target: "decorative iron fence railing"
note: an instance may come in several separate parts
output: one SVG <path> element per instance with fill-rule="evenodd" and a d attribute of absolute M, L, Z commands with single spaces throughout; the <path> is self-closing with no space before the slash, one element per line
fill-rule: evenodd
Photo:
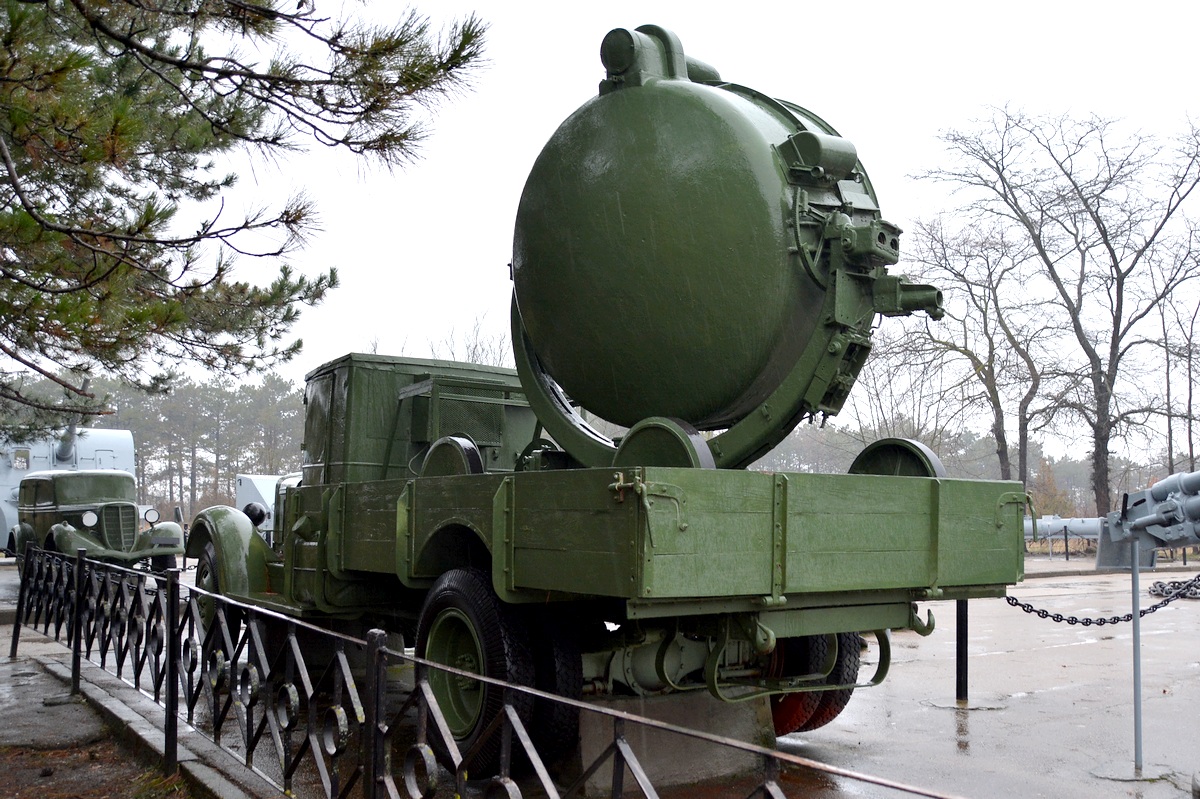
<path fill-rule="evenodd" d="M 522 797 L 522 790 L 556 799 L 582 795 L 603 781 L 609 796 L 623 797 L 628 777 L 645 798 L 659 794 L 625 734 L 634 725 L 737 750 L 762 762 L 759 776 L 738 787 L 739 796 L 782 799 L 781 769 L 796 766 L 890 788 L 902 793 L 946 799 L 948 795 L 828 765 L 796 755 L 498 681 L 389 648 L 388 633 L 373 629 L 363 641 L 181 584 L 178 569 L 157 575 L 89 560 L 30 548 L 25 557 L 10 655 L 16 657 L 22 625 L 67 643 L 72 650 L 72 691 L 78 693 L 83 658 L 120 677 L 165 708 L 165 774 L 174 774 L 178 766 L 178 721 L 182 719 L 287 795 L 298 796 L 431 799 L 438 796 Z M 517 708 L 534 700 L 558 703 L 612 719 L 612 741 L 565 786 L 555 784 Z M 503 711 L 467 752 L 460 751 L 428 679 L 430 670 L 493 685 L 504 693 Z M 468 781 L 467 762 L 498 738 L 500 751 L 497 773 L 485 780 Z M 411 669 L 411 681 L 395 678 Z M 525 775 L 517 782 L 514 766 Z"/>

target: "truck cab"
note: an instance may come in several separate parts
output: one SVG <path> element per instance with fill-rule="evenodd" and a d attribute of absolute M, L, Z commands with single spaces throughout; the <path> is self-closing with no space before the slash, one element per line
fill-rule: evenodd
<path fill-rule="evenodd" d="M 149 560 L 152 569 L 161 570 L 174 567 L 176 556 L 183 553 L 183 529 L 175 522 L 160 522 L 157 510 L 152 508 L 139 515 L 135 480 L 131 473 L 115 470 L 35 471 L 21 480 L 18 493 L 18 523 L 9 531 L 7 549 L 16 556 L 18 568 L 23 569 L 25 547 L 31 543 L 35 547 L 71 554 L 82 547 L 86 557 L 126 566 Z"/>

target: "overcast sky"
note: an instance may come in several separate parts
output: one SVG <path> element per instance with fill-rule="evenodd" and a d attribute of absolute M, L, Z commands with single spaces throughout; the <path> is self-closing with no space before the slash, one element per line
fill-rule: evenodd
<path fill-rule="evenodd" d="M 305 351 L 284 376 L 299 380 L 307 370 L 351 350 L 424 356 L 453 329 L 464 335 L 479 318 L 493 334 L 507 329 L 512 223 L 527 173 L 540 149 L 561 121 L 595 93 L 604 73 L 597 49 L 610 28 L 656 24 L 675 31 L 688 54 L 717 67 L 724 79 L 809 108 L 854 143 L 879 195 L 883 216 L 903 228 L 954 204 L 942 188 L 913 180 L 912 175 L 937 164 L 943 150 L 937 134 L 989 115 L 987 106 L 1008 105 L 1028 111 L 1119 117 L 1148 134 L 1176 132 L 1197 109 L 1195 53 L 1200 10 L 1189 3 L 1027 2 L 744 2 L 718 5 L 645 1 L 635 4 L 504 1 L 497 3 L 428 0 L 416 6 L 436 23 L 475 12 L 489 23 L 486 67 L 477 75 L 473 89 L 440 107 L 418 163 L 388 175 L 323 150 L 242 176 L 242 187 L 277 194 L 287 188 L 306 191 L 318 201 L 323 230 L 293 262 L 302 272 L 337 265 L 343 283 L 320 308 L 307 310 L 295 331 L 305 340 Z M 393 0 L 375 0 L 371 13 L 384 14 Z"/>

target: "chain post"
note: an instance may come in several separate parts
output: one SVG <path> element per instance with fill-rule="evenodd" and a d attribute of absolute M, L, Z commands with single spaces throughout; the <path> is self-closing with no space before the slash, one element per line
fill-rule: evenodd
<path fill-rule="evenodd" d="M 965 702 L 968 698 L 968 604 L 966 599 L 956 600 L 956 701 Z"/>
<path fill-rule="evenodd" d="M 1132 561 L 1131 572 L 1132 609 L 1133 694 L 1134 736 L 1134 764 L 1135 772 L 1140 775 L 1143 764 L 1142 737 L 1142 697 L 1140 607 L 1140 592 L 1139 535 L 1134 535 L 1130 544 Z"/>

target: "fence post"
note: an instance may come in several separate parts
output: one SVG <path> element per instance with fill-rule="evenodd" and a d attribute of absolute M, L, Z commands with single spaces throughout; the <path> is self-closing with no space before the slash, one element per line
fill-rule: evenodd
<path fill-rule="evenodd" d="M 177 568 L 167 570 L 167 593 L 165 610 L 167 659 L 165 680 L 167 685 L 165 700 L 164 744 L 165 753 L 164 776 L 171 777 L 178 771 L 178 714 L 179 672 L 178 665 L 182 650 L 180 638 L 179 609 L 179 576 L 180 572 Z"/>
<path fill-rule="evenodd" d="M 25 614 L 25 605 L 27 601 L 28 584 L 31 572 L 28 557 L 32 542 L 27 541 L 21 556 L 23 565 L 19 587 L 14 626 L 10 649 L 10 659 L 15 659 L 17 655 L 20 628 Z"/>
<path fill-rule="evenodd" d="M 615 716 L 613 720 L 614 730 L 613 761 L 612 770 L 611 797 L 623 797 L 623 784 L 625 768 L 625 760 L 623 752 L 619 745 L 624 736 L 624 719 Z"/>
<path fill-rule="evenodd" d="M 364 765 L 364 799 L 374 799 L 381 794 L 379 790 L 388 769 L 389 754 L 381 720 L 385 706 L 386 678 L 386 658 L 382 651 L 386 645 L 387 633 L 379 629 L 371 629 L 367 636 L 366 697 L 364 703 L 367 727 L 370 732 L 367 740 L 362 742 Z"/>
<path fill-rule="evenodd" d="M 71 647 L 72 651 L 72 665 L 71 694 L 76 695 L 80 693 L 82 624 L 84 593 L 84 566 L 86 549 L 82 548 L 76 550 L 74 579 L 75 585 L 75 600 L 72 610 L 73 618 Z"/>

